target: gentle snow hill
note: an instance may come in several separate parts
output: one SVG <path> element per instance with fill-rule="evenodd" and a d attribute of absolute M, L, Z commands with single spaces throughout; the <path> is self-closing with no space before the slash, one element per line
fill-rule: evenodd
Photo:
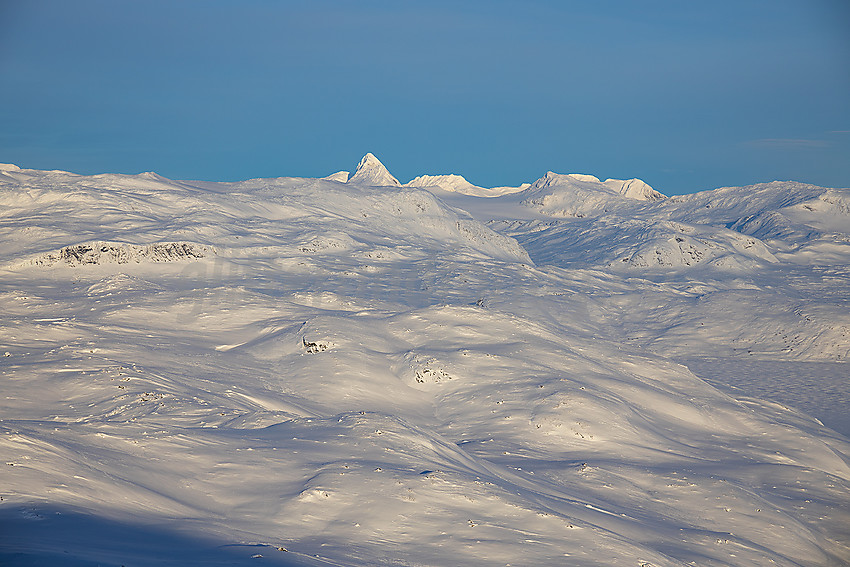
<path fill-rule="evenodd" d="M 774 181 L 772 182 L 740 187 L 727 187 L 690 194 L 671 197 L 668 204 L 679 211 L 681 215 L 688 215 L 695 219 L 710 219 L 715 222 L 724 219 L 728 222 L 763 211 L 778 210 L 820 199 L 823 196 L 835 193 L 846 193 L 847 190 L 831 189 L 790 181 Z"/>
<path fill-rule="evenodd" d="M 350 174 L 348 171 L 340 171 L 325 177 L 323 179 L 345 183 L 348 181 Z"/>
<path fill-rule="evenodd" d="M 474 185 L 461 176 L 454 174 L 448 175 L 425 175 L 419 176 L 404 185 L 408 187 L 414 187 L 430 189 L 436 188 L 440 190 L 481 197 L 493 197 L 512 193 L 516 193 L 530 186 L 530 184 L 525 184 L 519 187 L 504 187 L 486 188 Z"/>
<path fill-rule="evenodd" d="M 625 181 L 609 179 L 603 182 L 591 175 L 577 174 L 562 175 L 550 171 L 519 194 L 522 204 L 548 215 L 558 217 L 582 217 L 605 211 L 615 207 L 636 202 L 652 202 L 666 199 L 664 195 L 654 190 L 641 180 L 635 179 Z"/>
<path fill-rule="evenodd" d="M 537 262 L 544 264 L 623 271 L 655 269 L 668 272 L 702 267 L 724 272 L 744 272 L 762 268 L 766 264 L 774 264 L 778 262 L 766 245 L 757 239 L 729 229 L 705 225 L 644 218 L 626 218 L 612 214 L 565 222 L 560 220 L 516 221 L 498 221 L 490 223 L 491 228 L 510 234 L 522 232 L 521 241 L 529 250 L 533 250 Z"/>
<path fill-rule="evenodd" d="M 623 196 L 632 199 L 644 201 L 656 201 L 666 199 L 667 196 L 655 190 L 642 180 L 633 178 L 628 180 L 607 179 L 603 184 L 613 189 Z"/>
<path fill-rule="evenodd" d="M 850 440 L 797 409 L 722 387 L 723 372 L 735 373 L 744 359 L 747 374 L 792 387 L 796 376 L 785 369 L 836 368 L 850 346 L 841 330 L 850 297 L 846 264 L 830 264 L 811 246 L 803 256 L 730 228 L 728 217 L 683 218 L 694 207 L 623 197 L 623 187 L 573 176 L 572 195 L 595 200 L 582 217 L 556 217 L 522 203 L 522 193 L 487 198 L 393 185 L 367 155 L 358 179 L 259 178 L 235 183 L 172 181 L 153 174 L 88 176 L 7 168 L 0 172 L 0 385 L 0 466 L 0 565 L 412 565 L 731 566 L 836 567 L 850 563 Z M 695 263 L 628 265 L 619 253 L 682 255 L 676 236 L 711 257 Z M 709 384 L 677 361 L 714 370 Z M 771 361 L 769 373 L 757 364 L 759 355 Z M 717 265 L 724 257 L 740 266 Z"/>

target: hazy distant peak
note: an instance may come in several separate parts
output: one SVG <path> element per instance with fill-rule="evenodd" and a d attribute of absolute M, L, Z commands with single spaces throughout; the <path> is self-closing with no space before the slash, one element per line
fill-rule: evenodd
<path fill-rule="evenodd" d="M 563 177 L 550 170 L 544 176 L 540 178 L 531 185 L 537 187 L 541 187 L 551 185 L 555 183 L 559 177 Z"/>
<path fill-rule="evenodd" d="M 404 185 L 405 187 L 426 188 L 437 188 L 445 191 L 472 196 L 483 197 L 494 197 L 512 193 L 516 193 L 528 188 L 530 184 L 524 184 L 518 187 L 510 187 L 504 186 L 489 188 L 478 186 L 471 183 L 462 176 L 455 174 L 446 174 L 442 175 L 420 175 Z"/>
<path fill-rule="evenodd" d="M 323 178 L 323 179 L 327 180 L 340 182 L 345 183 L 349 180 L 350 173 L 347 171 L 339 171 L 334 173 Z"/>
<path fill-rule="evenodd" d="M 602 184 L 616 191 L 622 196 L 633 199 L 647 201 L 654 201 L 666 199 L 666 195 L 654 190 L 648 183 L 636 178 L 626 180 L 608 179 Z"/>
<path fill-rule="evenodd" d="M 420 175 L 404 185 L 408 187 L 438 187 L 445 190 L 458 192 L 462 193 L 471 188 L 482 189 L 468 182 L 463 176 L 455 174 L 447 174 L 443 175 Z"/>
<path fill-rule="evenodd" d="M 400 182 L 393 176 L 389 172 L 385 166 L 371 153 L 367 153 L 362 159 L 358 165 L 354 174 L 349 178 L 347 182 L 371 186 L 401 186 Z"/>
<path fill-rule="evenodd" d="M 642 180 L 635 178 L 626 180 L 608 179 L 603 182 L 593 175 L 573 173 L 569 174 L 559 174 L 549 171 L 531 186 L 535 189 L 541 189 L 560 186 L 581 188 L 583 190 L 598 190 L 604 193 L 615 194 L 634 200 L 653 201 L 665 199 L 665 195 L 655 190 Z"/>
<path fill-rule="evenodd" d="M 158 181 L 163 182 L 171 182 L 171 180 L 155 172 L 151 171 L 146 172 L 138 173 L 137 177 L 141 179 Z"/>
<path fill-rule="evenodd" d="M 0 171 L 19 171 L 21 168 L 13 164 L 0 163 Z"/>
<path fill-rule="evenodd" d="M 566 186 L 573 185 L 577 183 L 591 183 L 598 184 L 601 182 L 595 176 L 582 174 L 559 174 L 549 170 L 544 176 L 540 178 L 530 186 L 534 189 L 540 189 L 558 186 Z"/>
<path fill-rule="evenodd" d="M 384 167 L 380 161 L 375 155 L 368 151 L 361 160 L 358 165 L 356 172 L 359 172 L 362 168 L 367 167 Z"/>
<path fill-rule="evenodd" d="M 567 175 L 574 179 L 579 181 L 588 182 L 599 183 L 600 181 L 598 178 L 592 175 L 586 174 L 573 173 Z"/>

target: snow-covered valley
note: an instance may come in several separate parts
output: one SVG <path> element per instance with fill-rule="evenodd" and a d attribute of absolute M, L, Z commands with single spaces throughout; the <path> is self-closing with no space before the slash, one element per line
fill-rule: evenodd
<path fill-rule="evenodd" d="M 549 174 L 521 187 L 480 188 L 455 175 L 421 176 L 403 185 L 370 153 L 351 176 L 343 171 L 323 179 L 279 178 L 227 183 L 175 181 L 154 174 L 89 176 L 0 166 L 0 384 L 0 563 L 11 565 L 424 565 L 839 566 L 850 560 L 850 191 L 782 181 L 667 198 L 639 180 L 599 180 L 591 176 Z"/>

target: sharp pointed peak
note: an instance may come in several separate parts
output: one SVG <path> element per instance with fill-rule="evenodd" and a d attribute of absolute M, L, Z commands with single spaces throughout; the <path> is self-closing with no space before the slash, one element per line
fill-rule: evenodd
<path fill-rule="evenodd" d="M 361 160 L 359 164 L 375 163 L 383 165 L 377 157 L 371 152 L 367 152 Z"/>
<path fill-rule="evenodd" d="M 352 176 L 348 179 L 348 183 L 354 183 L 373 186 L 401 186 L 400 182 L 392 175 L 378 158 L 370 152 L 365 155 L 361 160 Z"/>

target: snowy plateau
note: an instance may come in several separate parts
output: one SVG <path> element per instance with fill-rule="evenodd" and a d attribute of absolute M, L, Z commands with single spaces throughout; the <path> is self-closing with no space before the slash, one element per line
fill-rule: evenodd
<path fill-rule="evenodd" d="M 370 153 L 352 174 L 342 171 L 324 178 L 280 178 L 227 182 L 174 181 L 153 173 L 89 175 L 0 167 L 0 564 L 68 566 L 616 566 L 620 567 L 842 566 L 850 559 L 850 191 L 781 181 L 666 198 L 641 180 L 601 180 L 589 175 L 551 173 L 520 187 L 479 188 L 458 175 L 421 176 L 403 185 Z"/>

